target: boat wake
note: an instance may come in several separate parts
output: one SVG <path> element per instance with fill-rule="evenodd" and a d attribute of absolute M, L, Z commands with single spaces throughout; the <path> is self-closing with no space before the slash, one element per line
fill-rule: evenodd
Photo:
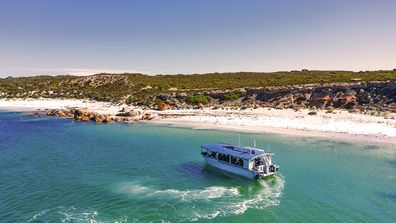
<path fill-rule="evenodd" d="M 127 216 L 122 218 L 114 220 L 109 220 L 99 215 L 97 211 L 92 209 L 88 210 L 84 210 L 73 207 L 68 208 L 66 207 L 55 207 L 57 208 L 48 209 L 40 211 L 34 214 L 31 218 L 26 221 L 29 222 L 62 222 L 67 223 L 71 222 L 76 223 L 124 223 L 128 222 Z"/>
<path fill-rule="evenodd" d="M 175 199 L 186 202 L 189 202 L 198 200 L 213 199 L 223 197 L 235 197 L 239 196 L 239 192 L 237 188 L 233 187 L 229 188 L 218 186 L 207 187 L 203 189 L 199 190 L 180 190 L 176 189 L 156 190 L 152 188 L 143 186 L 132 182 L 127 182 L 129 183 L 124 183 L 119 186 L 118 189 L 119 192 L 128 193 L 128 194 L 137 196 L 141 195 L 148 198 L 153 197 L 161 198 L 166 199 L 170 198 Z"/>
<path fill-rule="evenodd" d="M 240 215 L 250 208 L 257 209 L 263 209 L 270 206 L 275 206 L 279 204 L 285 182 L 283 177 L 279 175 L 267 180 L 262 180 L 245 185 L 239 185 L 235 187 L 212 186 L 201 189 L 188 190 L 170 189 L 160 190 L 134 182 L 125 182 L 118 185 L 117 192 L 127 194 L 131 199 L 142 200 L 146 203 L 153 201 L 152 205 L 159 207 L 164 211 L 157 213 L 159 218 L 169 221 L 195 221 L 201 219 L 212 219 L 218 217 L 223 217 L 231 215 Z"/>
<path fill-rule="evenodd" d="M 134 182 L 125 182 L 117 185 L 116 192 L 126 194 L 133 200 L 140 201 L 142 205 L 146 205 L 151 210 L 157 210 L 148 213 L 143 212 L 135 207 L 131 207 L 131 213 L 133 217 L 133 222 L 146 222 L 147 218 L 147 214 L 156 219 L 162 219 L 157 222 L 185 222 L 196 221 L 202 219 L 212 219 L 218 217 L 223 217 L 233 215 L 240 215 L 250 208 L 257 209 L 263 209 L 270 206 L 275 206 L 279 204 L 285 182 L 283 176 L 277 176 L 271 179 L 252 182 L 246 185 L 240 185 L 231 187 L 217 186 L 212 186 L 201 189 L 186 190 L 176 189 L 169 189 L 161 190 Z M 123 217 L 116 219 L 108 218 L 103 214 L 99 214 L 96 210 L 71 207 L 57 207 L 55 208 L 43 210 L 33 214 L 26 222 L 64 222 L 115 223 L 128 222 L 128 217 Z"/>
<path fill-rule="evenodd" d="M 134 200 L 135 205 L 131 206 L 130 213 L 131 220 L 134 222 L 186 222 L 196 221 L 204 219 L 211 219 L 233 215 L 240 215 L 249 209 L 263 209 L 270 206 L 275 206 L 279 204 L 285 182 L 283 176 L 277 176 L 271 179 L 251 182 L 247 184 L 229 187 L 219 186 L 212 186 L 201 189 L 184 190 L 178 189 L 170 189 L 160 190 L 151 186 L 147 186 L 134 182 L 125 182 L 120 184 L 115 188 L 117 193 L 127 194 L 129 198 Z M 57 207 L 33 213 L 27 222 L 46 222 L 109 223 L 117 223 L 128 222 L 128 216 L 121 217 L 116 219 L 112 216 L 108 216 L 93 209 L 86 209 L 71 207 Z M 136 205 L 143 205 L 145 209 L 136 208 Z M 157 221 L 153 221 L 153 219 L 160 219 Z"/>

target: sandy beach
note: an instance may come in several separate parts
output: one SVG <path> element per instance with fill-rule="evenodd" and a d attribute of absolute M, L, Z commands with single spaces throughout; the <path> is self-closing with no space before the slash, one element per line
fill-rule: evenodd
<path fill-rule="evenodd" d="M 384 116 L 373 116 L 365 114 L 350 113 L 343 110 L 336 110 L 331 113 L 324 111 L 317 111 L 317 115 L 309 115 L 310 110 L 302 110 L 296 111 L 289 109 L 278 109 L 264 108 L 240 110 L 225 109 L 223 110 L 214 110 L 211 108 L 207 108 L 200 110 L 168 110 L 164 111 L 146 110 L 130 107 L 143 113 L 151 113 L 157 117 L 151 123 L 200 128 L 218 129 L 245 132 L 262 132 L 324 138 L 333 139 L 384 144 L 396 144 L 396 114 L 388 114 Z M 0 99 L 0 110 L 8 110 L 26 112 L 31 112 L 39 110 L 52 109 L 86 108 L 92 111 L 112 116 L 116 115 L 119 111 L 128 105 L 117 105 L 109 103 L 85 100 L 65 99 Z"/>

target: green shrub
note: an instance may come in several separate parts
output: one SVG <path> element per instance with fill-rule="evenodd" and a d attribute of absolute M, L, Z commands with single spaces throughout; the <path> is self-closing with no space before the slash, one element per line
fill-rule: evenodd
<path fill-rule="evenodd" d="M 238 99 L 243 96 L 240 92 L 232 91 L 233 92 L 228 92 L 222 95 L 220 99 L 222 101 L 233 101 Z"/>
<path fill-rule="evenodd" d="M 210 97 L 202 95 L 197 95 L 195 96 L 191 96 L 187 97 L 186 102 L 187 103 L 192 105 L 196 105 L 200 103 L 204 104 L 202 105 L 207 105 L 209 103 L 210 99 Z"/>

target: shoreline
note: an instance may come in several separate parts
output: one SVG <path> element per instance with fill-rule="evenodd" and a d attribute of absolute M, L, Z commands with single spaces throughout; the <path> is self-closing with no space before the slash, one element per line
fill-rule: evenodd
<path fill-rule="evenodd" d="M 342 110 L 335 110 L 332 114 L 322 110 L 318 110 L 316 115 L 307 115 L 311 110 L 304 110 L 296 111 L 289 109 L 281 109 L 264 108 L 245 110 L 234 110 L 230 109 L 220 110 L 215 110 L 208 108 L 200 110 L 167 110 L 163 111 L 151 110 L 146 110 L 139 108 L 122 104 L 116 105 L 106 102 L 99 102 L 86 100 L 68 99 L 0 99 L 0 110 L 32 113 L 54 109 L 87 108 L 92 111 L 111 116 L 115 116 L 121 109 L 127 107 L 143 113 L 150 113 L 157 117 L 147 123 L 201 129 L 215 129 L 228 131 L 277 134 L 345 141 L 386 145 L 396 145 L 396 114 L 391 113 L 386 117 L 352 113 Z"/>
<path fill-rule="evenodd" d="M 346 133 L 328 132 L 309 130 L 270 127 L 264 126 L 260 127 L 244 126 L 236 126 L 234 127 L 225 125 L 207 124 L 208 123 L 203 124 L 199 121 L 195 122 L 184 122 L 173 120 L 154 120 L 147 123 L 175 127 L 182 127 L 195 129 L 200 130 L 217 130 L 237 132 L 252 133 L 276 134 L 280 135 L 289 136 L 313 138 L 346 142 L 357 143 L 365 143 L 370 144 L 377 145 L 396 146 L 396 137 L 389 137 L 377 135 L 372 135 L 352 134 Z"/>

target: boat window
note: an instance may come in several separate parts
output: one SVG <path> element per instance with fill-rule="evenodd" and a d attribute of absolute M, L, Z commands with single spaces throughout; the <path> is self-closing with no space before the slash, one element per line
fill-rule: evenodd
<path fill-rule="evenodd" d="M 240 158 L 231 156 L 231 163 L 235 165 L 242 166 L 243 166 L 243 160 Z"/>
<path fill-rule="evenodd" d="M 218 155 L 218 159 L 222 161 L 229 162 L 230 155 L 219 153 Z"/>
<path fill-rule="evenodd" d="M 209 157 L 213 157 L 216 158 L 217 153 L 215 152 L 208 151 L 208 155 Z"/>
<path fill-rule="evenodd" d="M 202 147 L 201 148 L 201 154 L 205 156 L 208 156 L 208 150 L 206 148 Z"/>

